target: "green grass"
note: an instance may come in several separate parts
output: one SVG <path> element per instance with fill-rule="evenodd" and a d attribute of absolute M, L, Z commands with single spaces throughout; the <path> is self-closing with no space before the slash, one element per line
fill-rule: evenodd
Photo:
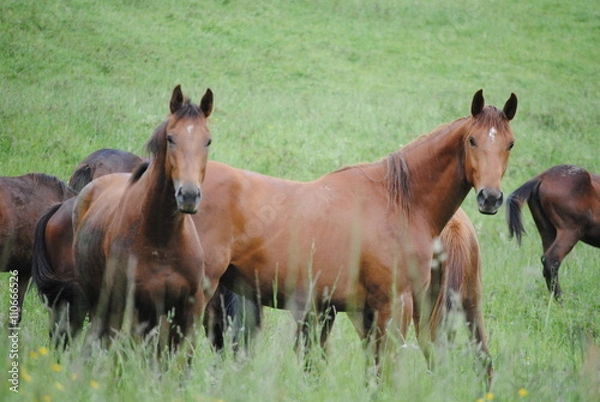
<path fill-rule="evenodd" d="M 532 176 L 557 163 L 574 163 L 599 173 L 600 80 L 598 74 L 600 19 L 595 1 L 558 2 L 538 0 L 527 3 L 456 1 L 434 4 L 424 2 L 319 0 L 290 2 L 246 1 L 64 1 L 42 2 L 7 0 L 0 5 L 0 123 L 0 174 L 8 176 L 40 171 L 67 179 L 78 162 L 97 148 L 112 147 L 142 153 L 146 140 L 166 115 L 172 87 L 181 83 L 185 94 L 198 101 L 208 86 L 215 92 L 215 110 L 209 121 L 214 139 L 210 157 L 232 165 L 290 179 L 311 180 L 343 165 L 376 160 L 443 123 L 468 114 L 473 92 L 483 87 L 487 102 L 501 107 L 512 91 L 520 98 L 513 129 L 517 140 L 503 184 L 506 194 Z M 174 365 L 159 370 L 146 347 L 121 343 L 111 350 L 84 355 L 81 344 L 64 353 L 40 354 L 39 347 L 50 347 L 46 329 L 47 313 L 33 291 L 28 295 L 20 337 L 20 365 L 22 372 L 19 395 L 13 395 L 3 379 L 0 399 L 105 400 L 345 400 L 416 400 L 473 401 L 485 397 L 464 340 L 447 352 L 436 372 L 429 374 L 412 335 L 388 379 L 377 389 L 364 384 L 365 356 L 349 321 L 342 315 L 333 332 L 328 362 L 313 373 L 304 373 L 293 352 L 293 321 L 286 312 L 267 310 L 266 325 L 246 359 L 221 358 L 209 349 L 203 334 L 199 334 L 192 370 L 185 374 Z M 599 395 L 598 358 L 587 358 L 587 336 L 593 334 L 596 347 L 600 330 L 600 303 L 596 294 L 600 277 L 600 252 L 580 243 L 560 268 L 565 300 L 561 305 L 550 300 L 541 273 L 541 243 L 528 212 L 524 213 L 527 233 L 521 248 L 509 239 L 502 212 L 487 218 L 477 214 L 472 194 L 463 206 L 476 225 L 483 252 L 484 312 L 497 375 L 492 390 L 495 401 L 523 400 L 518 391 L 526 388 L 529 400 L 590 400 Z M 0 361 L 8 368 L 8 343 L 4 334 L 0 343 Z M 0 286 L 2 301 L 8 301 L 7 287 Z M 592 379 L 584 374 L 595 363 Z"/>

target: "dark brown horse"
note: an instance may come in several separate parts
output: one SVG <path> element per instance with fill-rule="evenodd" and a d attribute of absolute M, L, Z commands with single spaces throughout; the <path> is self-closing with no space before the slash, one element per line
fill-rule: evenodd
<path fill-rule="evenodd" d="M 198 106 L 183 97 L 178 85 L 171 96 L 169 118 L 158 127 L 146 146 L 153 156 L 149 165 L 143 165 L 132 174 L 109 174 L 94 180 L 83 189 L 74 202 L 73 216 L 75 271 L 82 290 L 89 302 L 92 323 L 91 338 L 99 337 L 106 345 L 125 323 L 127 302 L 132 302 L 134 330 L 146 334 L 159 325 L 168 325 L 167 333 L 161 332 L 161 345 L 168 344 L 170 348 L 177 347 L 191 328 L 195 317 L 201 314 L 204 307 L 203 281 L 204 275 L 204 253 L 190 215 L 196 213 L 202 196 L 201 185 L 204 178 L 211 136 L 205 121 L 212 111 L 213 99 L 212 92 L 208 89 Z"/>
<path fill-rule="evenodd" d="M 525 231 L 522 223 L 521 208 L 526 201 L 541 237 L 544 252 L 542 257 L 543 273 L 548 288 L 558 300 L 562 293 L 558 278 L 559 267 L 565 257 L 579 240 L 594 247 L 600 247 L 600 176 L 592 174 L 580 167 L 572 165 L 558 165 L 547 170 L 523 184 L 509 196 L 507 203 L 507 220 L 511 237 L 515 235 L 520 245 L 522 235 Z"/>
<path fill-rule="evenodd" d="M 56 177 L 40 173 L 31 173 L 25 175 L 13 177 L 0 177 L 0 272 L 11 272 L 16 280 L 13 286 L 11 281 L 11 304 L 9 312 L 9 321 L 12 325 L 20 322 L 24 298 L 31 276 L 32 254 L 34 228 L 37 221 L 44 212 L 54 204 L 59 203 L 75 194 L 60 180 Z"/>
<path fill-rule="evenodd" d="M 429 328 L 431 316 L 431 266 L 434 240 L 454 214 L 472 187 L 476 189 L 480 213 L 495 214 L 502 202 L 500 184 L 514 140 L 509 121 L 515 116 L 517 101 L 513 93 L 502 110 L 484 104 L 482 92 L 478 91 L 473 98 L 470 115 L 443 126 L 411 143 L 378 162 L 347 167 L 306 183 L 284 180 L 234 168 L 215 162 L 209 162 L 204 186 L 207 194 L 198 214 L 193 218 L 206 251 L 206 275 L 214 287 L 220 279 L 224 285 L 268 306 L 290 309 L 298 322 L 300 333 L 306 331 L 309 310 L 315 310 L 323 327 L 329 327 L 337 311 L 359 312 L 363 336 L 374 333 L 376 357 L 389 333 L 403 341 L 413 315 L 417 328 Z M 431 339 L 430 330 L 418 331 L 420 344 L 427 355 Z"/>
<path fill-rule="evenodd" d="M 145 160 L 133 153 L 116 149 L 102 149 L 93 152 L 84 159 L 77 167 L 69 179 L 69 186 L 73 189 L 78 192 L 86 185 L 93 180 L 107 174 L 123 172 L 123 173 L 132 172 L 134 168 Z"/>

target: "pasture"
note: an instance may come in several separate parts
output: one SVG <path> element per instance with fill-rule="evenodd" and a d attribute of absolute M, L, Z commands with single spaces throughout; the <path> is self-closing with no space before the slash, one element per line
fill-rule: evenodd
<path fill-rule="evenodd" d="M 516 140 L 503 182 L 505 197 L 525 181 L 553 165 L 571 162 L 599 174 L 600 81 L 598 75 L 600 20 L 596 2 L 585 0 L 560 3 L 543 0 L 514 4 L 460 0 L 437 4 L 403 1 L 322 0 L 275 3 L 261 0 L 158 1 L 114 0 L 93 3 L 85 0 L 43 2 L 8 0 L 0 4 L 0 122 L 0 176 L 42 172 L 67 180 L 79 162 L 90 153 L 105 146 L 143 154 L 145 141 L 167 115 L 170 93 L 177 83 L 197 103 L 208 87 L 214 94 L 214 110 L 207 123 L 213 138 L 209 159 L 274 176 L 297 180 L 312 180 L 345 165 L 378 160 L 419 136 L 469 113 L 473 93 L 483 87 L 487 103 L 501 107 L 512 91 L 519 97 L 519 108 L 511 124 Z M 307 374 L 293 351 L 295 325 L 289 313 L 266 308 L 264 328 L 244 356 L 212 352 L 203 331 L 198 331 L 192 367 L 187 373 L 173 359 L 157 364 L 151 347 L 120 338 L 109 350 L 87 350 L 80 340 L 63 353 L 54 349 L 48 337 L 48 313 L 33 288 L 28 293 L 16 344 L 2 326 L 0 345 L 1 377 L 0 400 L 48 400 L 316 401 L 412 400 L 437 401 L 599 400 L 600 396 L 600 251 L 579 243 L 561 265 L 562 303 L 555 302 L 546 287 L 541 266 L 542 245 L 528 210 L 523 211 L 526 234 L 520 247 L 508 235 L 504 205 L 495 216 L 480 215 L 472 191 L 462 205 L 476 227 L 483 255 L 483 309 L 495 374 L 491 392 L 486 394 L 463 330 L 454 346 L 438 351 L 436 371 L 429 372 L 413 334 L 379 387 L 365 381 L 365 353 L 350 321 L 341 313 L 330 338 L 328 360 Z M 5 323 L 9 312 L 9 273 L 0 273 L 0 322 Z M 10 390 L 11 368 L 18 362 L 18 394 Z"/>

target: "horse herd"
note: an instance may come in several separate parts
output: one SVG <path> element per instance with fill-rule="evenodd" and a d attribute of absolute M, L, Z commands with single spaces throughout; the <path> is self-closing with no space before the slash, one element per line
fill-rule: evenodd
<path fill-rule="evenodd" d="M 67 185 L 51 175 L 39 174 L 1 178 L 0 243 L 4 270 L 18 271 L 20 312 L 30 276 L 51 311 L 50 334 L 63 343 L 81 333 L 86 316 L 91 320 L 86 336 L 107 346 L 122 331 L 142 336 L 158 332 L 160 348 L 174 349 L 191 343 L 190 331 L 200 317 L 215 347 L 222 347 L 227 324 L 235 321 L 243 311 L 259 326 L 262 305 L 291 310 L 297 323 L 297 347 L 310 346 L 315 330 L 323 348 L 338 312 L 346 312 L 365 343 L 374 346 L 374 364 L 379 370 L 382 353 L 391 336 L 404 341 L 411 321 L 415 324 L 417 339 L 427 361 L 431 363 L 431 347 L 442 335 L 451 336 L 444 323 L 453 309 L 463 310 L 473 343 L 484 366 L 489 385 L 493 366 L 487 348 L 481 304 L 481 254 L 475 230 L 460 205 L 473 187 L 480 213 L 495 214 L 503 202 L 501 183 L 515 139 L 509 124 L 517 110 L 517 97 L 512 93 L 502 109 L 486 106 L 481 89 L 474 94 L 469 115 L 435 129 L 376 162 L 345 167 L 310 182 L 299 182 L 267 176 L 207 160 L 212 136 L 206 122 L 213 109 L 213 93 L 208 89 L 198 105 L 190 102 L 177 85 L 171 96 L 168 118 L 160 124 L 147 143 L 148 161 L 128 152 L 108 149 L 95 152 L 79 165 Z M 556 166 L 524 184 L 507 198 L 507 213 L 510 235 L 523 236 L 520 208 L 527 201 L 544 244 L 543 271 L 549 290 L 559 297 L 558 268 L 563 258 L 579 240 L 600 248 L 600 178 L 576 166 Z"/>

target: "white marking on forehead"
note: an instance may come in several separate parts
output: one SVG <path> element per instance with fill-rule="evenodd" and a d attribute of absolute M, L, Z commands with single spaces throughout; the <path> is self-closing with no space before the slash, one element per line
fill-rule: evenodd
<path fill-rule="evenodd" d="M 497 129 L 495 127 L 491 127 L 488 134 L 492 141 L 492 142 L 495 141 L 495 137 L 497 133 Z"/>
<path fill-rule="evenodd" d="M 189 125 L 187 128 L 188 133 L 190 133 L 191 134 L 194 129 L 194 125 Z"/>

